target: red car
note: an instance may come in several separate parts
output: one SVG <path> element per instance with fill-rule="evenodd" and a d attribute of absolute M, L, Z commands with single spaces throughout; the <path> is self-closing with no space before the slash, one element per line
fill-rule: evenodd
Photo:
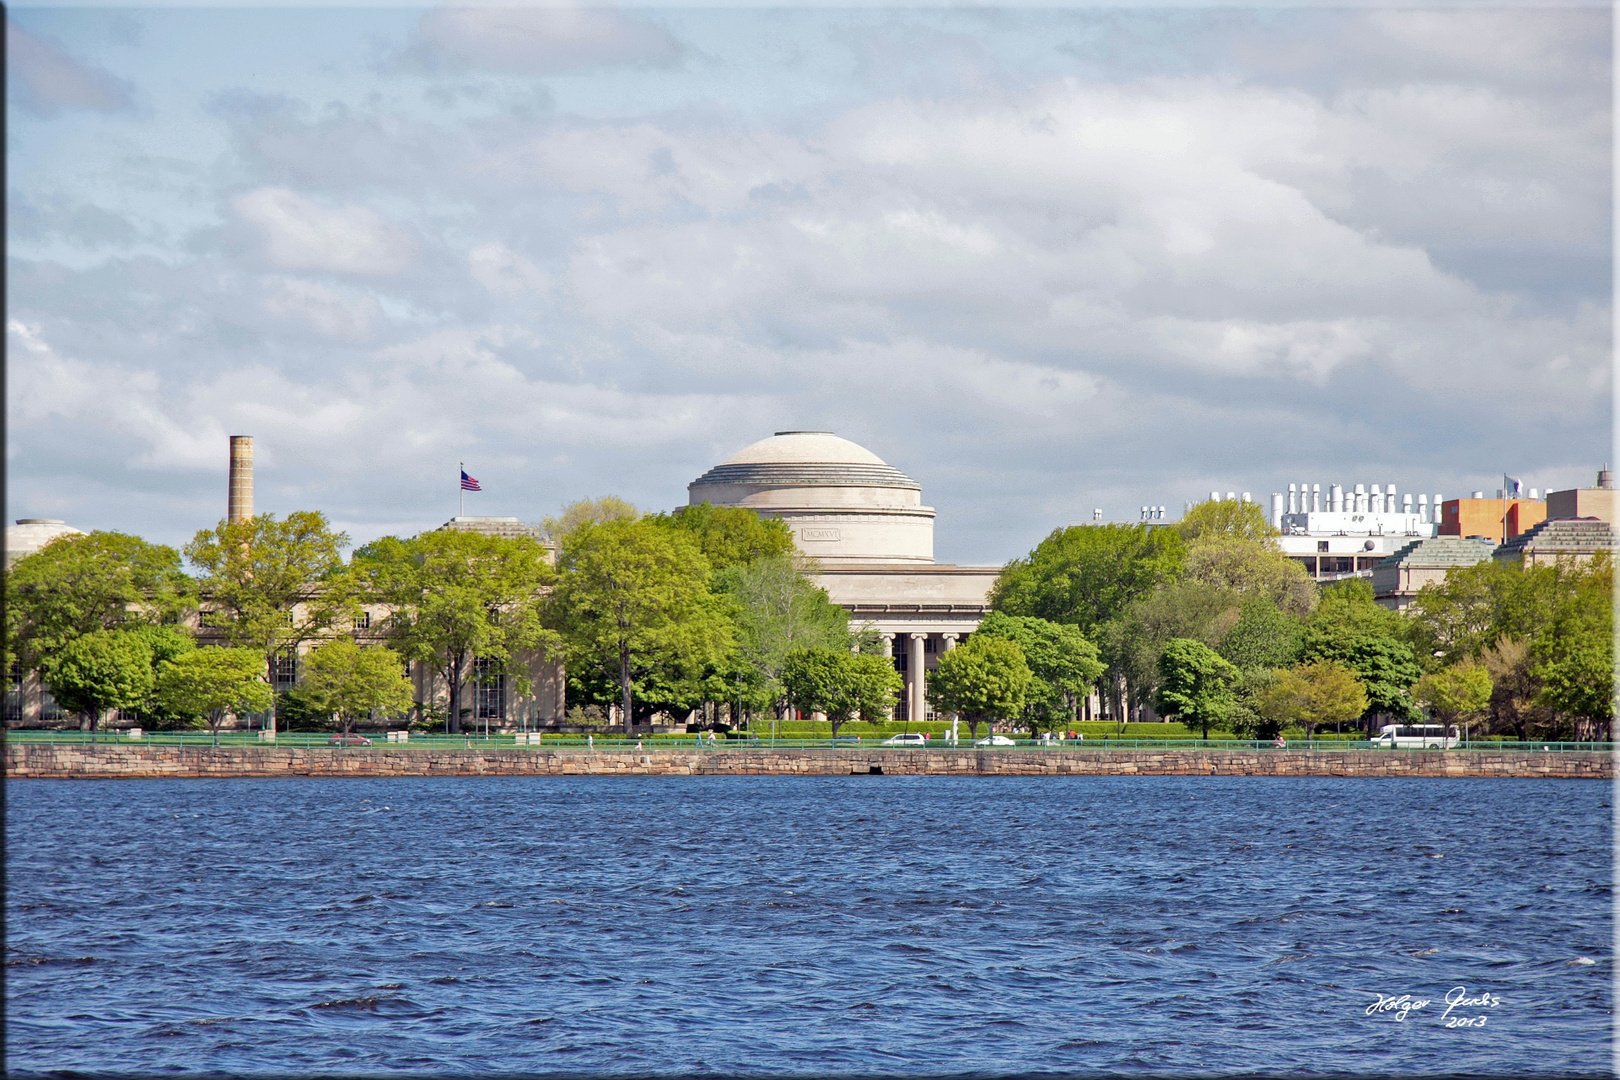
<path fill-rule="evenodd" d="M 369 746 L 373 745 L 370 740 L 356 733 L 334 734 L 329 740 L 328 745 L 339 746 Z"/>

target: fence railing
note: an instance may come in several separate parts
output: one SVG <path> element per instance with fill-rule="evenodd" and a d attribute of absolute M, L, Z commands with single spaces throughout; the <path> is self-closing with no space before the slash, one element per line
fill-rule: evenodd
<path fill-rule="evenodd" d="M 957 751 L 1040 751 L 1057 753 L 1157 749 L 1240 751 L 1270 751 L 1278 749 L 1272 741 L 1223 738 L 1094 738 L 1081 740 L 967 739 L 930 738 L 920 743 L 897 743 L 881 737 L 850 736 L 810 738 L 735 737 L 710 739 L 696 734 L 661 734 L 638 737 L 541 733 L 467 734 L 409 733 L 401 742 L 380 731 L 342 737 L 329 732 L 281 731 L 270 742 L 258 731 L 223 731 L 217 736 L 205 731 L 104 731 L 11 729 L 3 732 L 3 741 L 17 744 L 77 746 L 96 745 L 138 746 L 327 748 L 337 752 L 354 749 L 404 750 L 430 748 L 506 750 L 590 749 L 606 752 L 645 750 L 682 750 L 705 753 L 755 749 Z M 1473 740 L 1460 741 L 1453 751 L 1613 752 L 1619 744 L 1608 742 Z M 1368 741 L 1341 739 L 1307 740 L 1289 740 L 1285 749 L 1320 752 L 1373 751 L 1384 753 L 1434 752 L 1426 749 L 1377 746 Z"/>

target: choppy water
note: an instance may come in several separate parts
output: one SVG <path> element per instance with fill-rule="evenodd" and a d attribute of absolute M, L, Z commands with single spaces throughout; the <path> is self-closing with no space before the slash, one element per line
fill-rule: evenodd
<path fill-rule="evenodd" d="M 6 1052 L 10 1071 L 347 1073 L 703 1073 L 1358 1072 L 1608 1073 L 1611 1062 L 1611 787 L 1595 782 L 1392 779 L 740 777 L 700 778 L 8 782 Z M 1500 1001 L 1451 1013 L 1486 1018 L 1484 1028 L 1447 1027 L 1444 996 L 1456 986 Z M 1433 1000 L 1401 1021 L 1366 1011 L 1381 993 Z"/>

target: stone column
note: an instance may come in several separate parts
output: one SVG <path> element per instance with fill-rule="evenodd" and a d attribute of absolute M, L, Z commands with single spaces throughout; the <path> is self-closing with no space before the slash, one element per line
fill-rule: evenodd
<path fill-rule="evenodd" d="M 943 652 L 950 652 L 956 645 L 959 638 L 959 634 L 953 633 L 945 633 L 941 635 L 943 643 Z"/>
<path fill-rule="evenodd" d="M 880 638 L 883 644 L 883 654 L 890 659 L 890 663 L 893 664 L 895 634 L 891 633 L 880 633 Z M 894 709 L 891 708 L 889 717 L 890 721 L 894 719 Z"/>
<path fill-rule="evenodd" d="M 910 708 L 911 720 L 922 721 L 926 715 L 926 663 L 924 645 L 927 635 L 913 632 L 909 637 L 908 675 L 910 676 Z"/>

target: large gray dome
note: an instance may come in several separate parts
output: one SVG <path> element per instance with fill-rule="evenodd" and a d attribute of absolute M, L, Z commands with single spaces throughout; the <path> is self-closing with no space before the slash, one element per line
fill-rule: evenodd
<path fill-rule="evenodd" d="M 689 503 L 747 507 L 788 522 L 802 551 L 826 561 L 883 562 L 932 562 L 933 509 L 921 504 L 920 484 L 863 447 L 828 432 L 786 431 L 752 444 L 689 484 Z"/>
<path fill-rule="evenodd" d="M 703 474 L 690 487 L 722 485 L 753 485 L 799 487 L 871 487 L 921 491 L 917 482 L 857 444 L 827 432 L 786 431 L 753 444 Z"/>

